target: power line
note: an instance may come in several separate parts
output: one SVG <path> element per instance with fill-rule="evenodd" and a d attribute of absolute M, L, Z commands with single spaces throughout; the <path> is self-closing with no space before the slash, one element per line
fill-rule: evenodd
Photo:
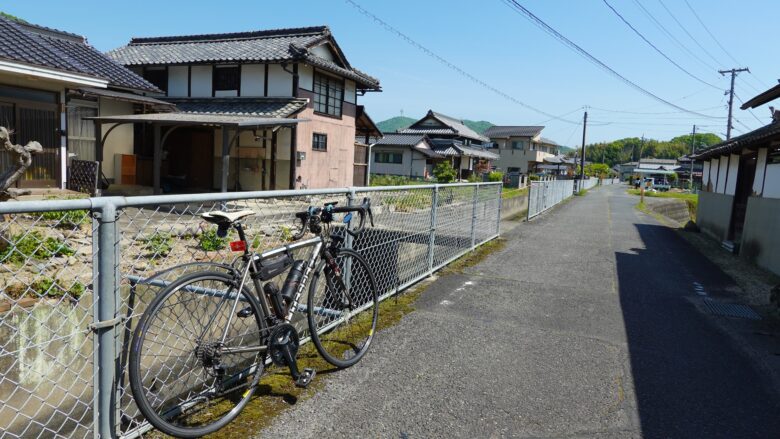
<path fill-rule="evenodd" d="M 615 110 L 597 107 L 591 106 L 587 107 L 597 110 L 615 113 L 623 113 L 641 115 L 655 115 L 676 114 L 683 113 L 680 111 L 658 112 L 641 112 L 625 110 Z M 694 110 L 695 111 L 706 111 L 716 109 L 722 109 L 722 104 L 717 106 L 710 107 Z M 712 116 L 710 117 L 715 118 L 724 118 L 726 117 Z"/>
<path fill-rule="evenodd" d="M 562 118 L 534 107 L 488 84 L 462 69 L 411 38 L 377 16 L 365 9 L 353 0 L 346 0 L 344 1 L 365 16 L 374 20 L 374 22 L 380 25 L 387 31 L 395 35 L 434 59 L 463 76 L 481 86 L 514 103 L 530 110 L 548 117 L 557 120 L 571 124 L 579 124 L 579 122 Z"/>
<path fill-rule="evenodd" d="M 702 64 L 707 67 L 713 71 L 718 69 L 701 58 L 675 37 L 653 14 L 642 5 L 639 0 L 634 0 L 634 1 L 644 13 L 644 14 L 650 18 L 652 22 L 674 42 L 682 49 Z"/>
<path fill-rule="evenodd" d="M 712 118 L 710 116 L 688 110 L 658 96 L 640 86 L 619 73 L 578 45 L 561 34 L 516 1 L 514 0 L 502 0 L 506 4 L 525 16 L 531 22 L 536 25 L 549 34 L 554 37 L 585 58 L 618 78 L 623 82 L 643 94 L 680 111 L 700 116 L 706 118 Z"/>
<path fill-rule="evenodd" d="M 678 25 L 702 51 L 707 54 L 716 64 L 720 62 L 708 51 L 701 45 L 698 41 L 677 18 L 669 9 L 662 0 L 657 0 L 661 5 L 672 18 Z"/>
<path fill-rule="evenodd" d="M 734 58 L 725 48 L 719 41 L 706 25 L 702 19 L 699 16 L 695 10 L 688 1 L 689 0 L 684 0 L 686 4 L 693 14 L 696 19 L 710 36 L 713 40 L 720 48 L 733 62 L 737 64 L 742 64 Z"/>
<path fill-rule="evenodd" d="M 625 23 L 628 27 L 657 52 L 680 70 L 692 78 L 704 84 L 716 89 L 721 89 L 721 88 L 706 81 L 693 74 L 681 66 L 656 46 L 640 32 L 629 22 L 606 0 L 602 0 L 607 7 Z"/>
<path fill-rule="evenodd" d="M 762 121 L 761 120 L 752 110 L 748 108 L 747 110 L 761 125 L 762 126 L 766 125 L 766 122 Z M 734 95 L 740 103 L 744 105 L 744 101 L 735 93 Z"/>

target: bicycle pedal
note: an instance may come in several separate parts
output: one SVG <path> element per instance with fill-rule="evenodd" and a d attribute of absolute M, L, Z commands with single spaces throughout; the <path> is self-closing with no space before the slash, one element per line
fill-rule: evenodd
<path fill-rule="evenodd" d="M 240 318 L 246 318 L 252 316 L 254 313 L 251 307 L 249 306 L 245 308 L 244 308 L 237 312 L 237 316 Z"/>
<path fill-rule="evenodd" d="M 305 388 L 309 385 L 316 375 L 316 370 L 311 368 L 305 368 L 298 378 L 295 382 L 296 387 Z"/>

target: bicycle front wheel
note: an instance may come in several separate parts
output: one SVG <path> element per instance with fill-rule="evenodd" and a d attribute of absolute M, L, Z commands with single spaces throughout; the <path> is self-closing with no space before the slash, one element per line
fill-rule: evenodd
<path fill-rule="evenodd" d="M 312 278 L 307 301 L 308 321 L 312 340 L 323 358 L 335 366 L 343 368 L 357 363 L 367 351 L 373 338 L 378 318 L 378 296 L 375 279 L 372 271 L 361 255 L 351 250 L 341 249 L 336 259 L 340 272 L 339 276 L 322 260 L 318 266 Z"/>
<path fill-rule="evenodd" d="M 156 296 L 142 316 L 134 331 L 129 358 L 129 376 L 132 394 L 140 411 L 153 426 L 165 433 L 176 437 L 193 438 L 209 434 L 223 427 L 238 415 L 253 394 L 262 371 L 265 348 L 261 346 L 264 326 L 262 312 L 256 298 L 247 290 L 237 291 L 233 277 L 221 272 L 201 272 L 185 276 L 168 286 Z"/>

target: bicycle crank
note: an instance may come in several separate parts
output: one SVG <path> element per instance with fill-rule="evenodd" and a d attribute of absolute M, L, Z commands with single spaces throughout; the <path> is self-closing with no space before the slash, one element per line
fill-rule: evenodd
<path fill-rule="evenodd" d="M 287 366 L 294 381 L 297 387 L 307 387 L 317 373 L 314 369 L 307 368 L 300 374 L 297 365 L 296 357 L 299 347 L 299 339 L 297 331 L 294 326 L 288 323 L 282 323 L 274 328 L 269 336 L 268 349 L 272 361 L 275 365 L 282 366 Z"/>

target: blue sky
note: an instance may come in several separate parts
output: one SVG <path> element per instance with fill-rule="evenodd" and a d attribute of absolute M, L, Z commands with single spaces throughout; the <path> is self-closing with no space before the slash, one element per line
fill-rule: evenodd
<path fill-rule="evenodd" d="M 657 95 L 684 108 L 722 118 L 711 119 L 678 112 L 630 88 L 546 34 L 500 0 L 462 1 L 355 0 L 360 5 L 440 56 L 488 84 L 521 101 L 549 113 L 580 122 L 583 106 L 589 105 L 588 142 L 635 136 L 665 139 L 689 132 L 695 122 L 702 131 L 725 133 L 727 78 L 721 77 L 715 69 L 749 66 L 753 73 L 738 76 L 736 92 L 744 101 L 773 85 L 780 76 L 776 46 L 776 20 L 780 13 L 780 2 L 769 0 L 687 0 L 729 54 L 723 51 L 701 25 L 683 0 L 606 0 L 665 54 L 691 73 L 722 89 L 715 89 L 694 80 L 668 62 L 631 31 L 601 0 L 519 0 L 520 4 L 624 76 Z M 30 0 L 0 3 L 0 10 L 22 17 L 30 22 L 82 34 L 100 51 L 125 45 L 131 37 L 226 32 L 328 24 L 353 65 L 381 79 L 384 91 L 360 98 L 376 122 L 402 114 L 412 117 L 422 116 L 429 108 L 461 118 L 487 120 L 497 124 L 546 125 L 543 135 L 566 145 L 577 145 L 581 138 L 581 127 L 537 114 L 472 82 L 389 32 L 342 0 L 254 1 L 146 1 L 101 2 L 92 0 L 72 2 Z M 735 100 L 735 135 L 769 122 L 766 105 L 750 113 L 739 109 Z M 692 36 L 688 36 L 664 8 L 664 4 Z M 650 17 L 654 17 L 678 42 L 662 31 Z"/>

